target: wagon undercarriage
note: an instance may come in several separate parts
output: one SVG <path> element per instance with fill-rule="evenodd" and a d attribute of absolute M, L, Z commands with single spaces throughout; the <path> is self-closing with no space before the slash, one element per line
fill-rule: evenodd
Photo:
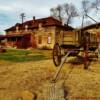
<path fill-rule="evenodd" d="M 88 68 L 90 64 L 91 60 L 93 60 L 93 58 L 97 58 L 98 57 L 96 52 L 95 54 L 95 50 L 97 49 L 93 48 L 92 47 L 92 52 L 91 50 L 87 50 L 87 48 L 85 49 L 80 46 L 74 47 L 76 46 L 71 46 L 70 44 L 70 49 L 68 45 L 59 46 L 59 45 L 57 42 L 54 46 L 53 51 L 53 61 L 55 65 L 56 66 L 60 66 L 62 64 L 63 66 L 62 61 L 63 63 L 66 62 L 67 58 L 71 57 L 75 57 L 76 59 L 72 62 L 70 63 L 77 64 L 83 64 L 84 65 L 84 69 L 88 69 Z M 66 60 L 61 60 L 64 59 Z"/>

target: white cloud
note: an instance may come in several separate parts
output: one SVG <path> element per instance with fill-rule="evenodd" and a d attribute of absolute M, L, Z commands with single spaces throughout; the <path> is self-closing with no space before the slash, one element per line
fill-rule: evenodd
<path fill-rule="evenodd" d="M 13 11 L 13 10 L 10 6 L 0 5 L 0 11 Z"/>
<path fill-rule="evenodd" d="M 2 16 L 1 20 L 0 18 L 0 23 L 4 23 L 0 25 L 0 31 L 4 30 L 5 29 L 9 27 L 7 26 L 11 27 L 9 26 L 16 24 L 14 23 L 20 22 L 20 16 L 19 18 L 20 13 L 24 12 L 26 15 L 26 20 L 32 19 L 32 16 L 36 16 L 36 18 L 38 18 L 45 17 L 50 15 L 50 8 L 55 7 L 59 4 L 68 3 L 73 2 L 78 7 L 80 6 L 80 2 L 83 0 L 0 0 L 0 17 Z M 7 16 L 5 17 L 3 19 L 3 16 Z M 92 1 L 94 0 L 90 0 Z"/>

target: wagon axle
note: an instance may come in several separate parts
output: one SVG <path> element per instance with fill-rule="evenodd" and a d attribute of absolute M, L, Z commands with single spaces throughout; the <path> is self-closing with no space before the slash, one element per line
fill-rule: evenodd
<path fill-rule="evenodd" d="M 62 62 L 64 63 L 69 56 L 74 56 L 84 59 L 82 60 L 84 65 L 84 69 L 88 69 L 89 62 L 88 51 L 86 50 L 80 50 L 76 49 L 68 51 L 65 53 L 65 56 L 61 54 L 61 49 L 62 49 L 59 45 L 57 42 L 54 46 L 53 51 L 53 61 L 55 65 L 55 66 L 59 66 L 63 65 Z M 80 51 L 82 51 L 84 55 L 83 57 L 79 56 L 78 55 Z M 63 61 L 63 59 L 64 59 L 64 60 Z M 79 60 L 80 60 L 80 59 L 79 58 Z"/>

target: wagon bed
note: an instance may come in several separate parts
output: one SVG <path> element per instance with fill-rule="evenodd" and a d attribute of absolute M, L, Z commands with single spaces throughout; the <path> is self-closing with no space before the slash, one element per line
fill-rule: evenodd
<path fill-rule="evenodd" d="M 81 50 L 83 52 L 83 56 L 82 56 L 84 60 L 83 63 L 84 61 L 84 68 L 87 69 L 88 67 L 88 63 L 87 65 L 88 61 L 88 53 L 90 52 L 94 52 L 97 48 L 97 40 L 95 39 L 93 40 L 92 36 L 91 38 L 91 33 L 86 32 L 72 31 L 71 32 L 65 33 L 63 33 L 63 36 L 62 41 L 59 42 L 59 41 L 55 43 L 53 50 L 53 61 L 56 66 L 59 66 L 60 65 L 62 60 L 61 60 L 64 55 L 67 57 L 70 56 L 78 56 L 78 54 Z M 63 49 L 63 53 L 62 55 L 62 51 Z M 67 55 L 69 56 L 66 56 Z"/>

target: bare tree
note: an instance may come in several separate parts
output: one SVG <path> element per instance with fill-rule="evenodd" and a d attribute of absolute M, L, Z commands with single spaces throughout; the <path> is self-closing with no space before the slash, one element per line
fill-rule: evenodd
<path fill-rule="evenodd" d="M 91 9 L 95 8 L 99 10 L 100 0 L 95 0 L 94 2 L 90 0 L 82 0 L 81 3 L 81 10 L 78 11 L 76 7 L 73 3 L 64 3 L 66 4 L 59 5 L 56 7 L 55 8 L 51 8 L 51 16 L 52 16 L 58 19 L 63 22 L 64 20 L 64 24 L 67 24 L 68 25 L 72 23 L 74 18 L 79 16 L 82 17 L 82 26 L 84 26 L 83 24 L 85 23 L 85 25 L 88 24 L 88 25 L 92 22 L 89 21 L 87 20 L 92 19 L 90 20 L 93 21 L 92 20 L 96 22 L 90 15 L 91 15 L 91 10 L 94 11 Z M 86 20 L 84 20 L 85 18 Z M 84 21 L 88 21 L 86 22 Z"/>
<path fill-rule="evenodd" d="M 56 8 L 51 8 L 50 10 L 51 16 L 53 16 L 55 19 L 57 16 Z"/>
<path fill-rule="evenodd" d="M 67 26 L 69 24 L 71 24 L 73 18 L 78 16 L 78 13 L 75 6 L 72 4 L 66 4 L 68 3 L 64 4 L 64 9 L 66 18 L 66 22 Z"/>
<path fill-rule="evenodd" d="M 92 8 L 96 8 L 96 10 L 100 10 L 100 6 L 99 8 L 100 4 L 100 0 L 95 0 L 92 4 Z"/>
<path fill-rule="evenodd" d="M 81 1 L 81 15 L 79 16 L 82 16 L 82 26 L 80 27 L 83 27 L 90 24 L 92 22 L 87 19 L 87 18 L 91 19 L 91 16 L 90 18 L 89 14 L 91 10 L 91 2 L 88 0 L 85 0 Z M 86 19 L 86 20 L 85 21 L 85 19 Z"/>
<path fill-rule="evenodd" d="M 59 5 L 55 8 L 52 8 L 50 9 L 51 15 L 52 16 L 55 18 L 56 18 L 62 22 L 62 10 L 63 10 L 61 5 Z"/>
<path fill-rule="evenodd" d="M 56 9 L 57 9 L 58 13 L 58 17 L 61 22 L 62 22 L 62 9 L 63 11 L 62 6 L 58 5 Z"/>
<path fill-rule="evenodd" d="M 84 0 L 81 2 L 83 11 L 81 12 L 85 15 L 87 15 L 91 9 L 91 5 L 90 1 L 86 0 Z"/>
<path fill-rule="evenodd" d="M 67 4 L 59 5 L 55 8 L 52 8 L 51 11 L 51 15 L 63 22 L 63 18 L 64 20 L 64 21 L 67 25 L 71 24 L 71 23 L 73 19 L 73 17 L 79 16 L 78 15 L 76 8 L 73 4 L 71 4 L 65 3 Z"/>

